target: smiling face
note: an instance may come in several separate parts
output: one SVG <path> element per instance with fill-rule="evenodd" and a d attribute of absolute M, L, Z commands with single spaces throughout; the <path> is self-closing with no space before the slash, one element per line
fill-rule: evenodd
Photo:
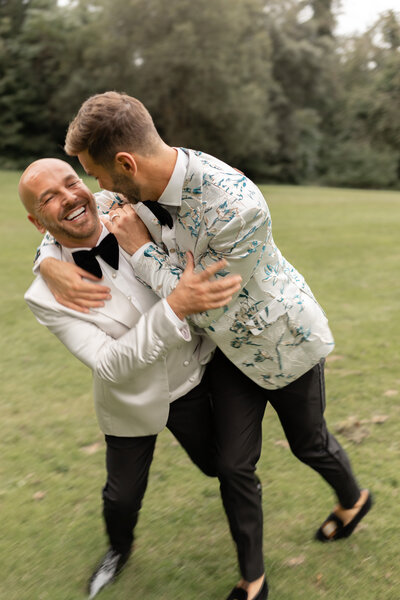
<path fill-rule="evenodd" d="M 47 229 L 60 244 L 69 247 L 94 246 L 101 231 L 101 224 L 99 220 L 93 195 L 69 164 L 57 159 L 42 159 L 31 164 L 21 177 L 19 189 L 20 196 L 28 212 L 28 218 L 43 234 Z"/>

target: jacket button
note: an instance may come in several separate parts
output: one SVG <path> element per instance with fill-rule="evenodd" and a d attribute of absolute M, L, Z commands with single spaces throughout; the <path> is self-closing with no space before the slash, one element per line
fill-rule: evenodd
<path fill-rule="evenodd" d="M 186 359 L 183 363 L 183 364 L 185 367 L 189 365 L 189 361 L 187 360 Z"/>

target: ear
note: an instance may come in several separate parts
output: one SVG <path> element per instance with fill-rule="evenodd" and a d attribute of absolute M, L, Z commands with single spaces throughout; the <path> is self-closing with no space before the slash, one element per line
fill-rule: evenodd
<path fill-rule="evenodd" d="M 45 233 L 47 229 L 43 226 L 37 218 L 30 214 L 28 214 L 27 217 L 30 222 L 43 234 Z"/>
<path fill-rule="evenodd" d="M 134 157 L 131 153 L 127 152 L 120 152 L 115 155 L 115 160 L 116 166 L 119 170 L 123 170 L 124 174 L 129 175 L 133 177 L 136 175 L 138 168 L 137 163 Z"/>

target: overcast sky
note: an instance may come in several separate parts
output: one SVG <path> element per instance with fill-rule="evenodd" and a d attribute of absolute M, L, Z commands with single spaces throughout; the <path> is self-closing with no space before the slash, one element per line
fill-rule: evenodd
<path fill-rule="evenodd" d="M 359 33 L 364 31 L 375 22 L 380 13 L 391 9 L 400 12 L 400 0 L 342 0 L 342 13 L 339 17 L 337 31 L 338 34 L 344 34 Z"/>

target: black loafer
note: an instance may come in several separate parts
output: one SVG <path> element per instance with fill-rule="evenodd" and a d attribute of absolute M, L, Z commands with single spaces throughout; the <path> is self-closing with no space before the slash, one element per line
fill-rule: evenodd
<path fill-rule="evenodd" d="M 89 599 L 93 598 L 106 586 L 113 582 L 124 566 L 130 556 L 130 552 L 128 552 L 123 554 L 118 552 L 112 548 L 109 549 L 95 570 L 90 579 L 88 587 Z"/>
<path fill-rule="evenodd" d="M 242 588 L 234 587 L 227 599 L 225 600 L 247 600 L 248 596 L 247 592 Z M 268 596 L 268 586 L 266 578 L 264 577 L 263 585 L 256 596 L 255 596 L 253 600 L 267 600 Z"/>
<path fill-rule="evenodd" d="M 364 504 L 354 518 L 346 525 L 344 525 L 340 518 L 335 513 L 331 513 L 321 526 L 316 532 L 315 537 L 318 541 L 325 542 L 334 541 L 349 537 L 362 519 L 369 511 L 371 509 L 373 502 L 372 496 L 370 492 L 368 492 L 368 496 Z"/>

